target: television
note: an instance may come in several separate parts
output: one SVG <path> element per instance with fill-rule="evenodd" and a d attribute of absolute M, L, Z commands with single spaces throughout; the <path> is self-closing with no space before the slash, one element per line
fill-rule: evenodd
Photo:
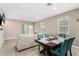
<path fill-rule="evenodd" d="M 2 23 L 5 23 L 5 14 L 3 13 L 1 14 L 0 15 L 0 25 L 1 27 Z"/>

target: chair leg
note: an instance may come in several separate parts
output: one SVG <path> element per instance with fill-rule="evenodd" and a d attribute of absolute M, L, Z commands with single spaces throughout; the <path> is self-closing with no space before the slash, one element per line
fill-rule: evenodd
<path fill-rule="evenodd" d="M 70 48 L 70 56 L 72 56 L 72 52 Z"/>
<path fill-rule="evenodd" d="M 40 45 L 38 45 L 38 50 L 40 53 Z"/>
<path fill-rule="evenodd" d="M 49 50 L 47 50 L 47 55 L 50 56 L 51 56 L 51 54 Z"/>
<path fill-rule="evenodd" d="M 45 52 L 47 51 L 43 52 L 44 57 L 45 56 Z"/>
<path fill-rule="evenodd" d="M 64 55 L 67 56 L 67 53 Z"/>
<path fill-rule="evenodd" d="M 46 51 L 44 51 L 44 47 L 41 51 L 38 52 L 42 54 L 45 56 L 46 55 Z"/>

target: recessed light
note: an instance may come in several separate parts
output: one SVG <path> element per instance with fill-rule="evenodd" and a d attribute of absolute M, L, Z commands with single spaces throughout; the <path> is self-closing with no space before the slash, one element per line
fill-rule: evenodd
<path fill-rule="evenodd" d="M 55 6 L 53 6 L 53 9 L 57 9 L 57 7 Z"/>
<path fill-rule="evenodd" d="M 19 14 L 23 14 L 22 10 L 21 12 L 20 10 Z"/>
<path fill-rule="evenodd" d="M 38 19 L 39 19 L 39 16 L 35 17 Z"/>

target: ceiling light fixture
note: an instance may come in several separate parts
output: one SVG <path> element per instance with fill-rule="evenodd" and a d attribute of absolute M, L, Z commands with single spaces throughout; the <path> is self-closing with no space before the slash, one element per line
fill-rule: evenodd
<path fill-rule="evenodd" d="M 52 4 L 53 8 L 53 9 L 57 9 L 55 5 L 52 3 L 47 3 L 47 6 L 51 6 Z"/>
<path fill-rule="evenodd" d="M 47 3 L 47 6 L 51 6 L 53 4 L 51 3 Z"/>

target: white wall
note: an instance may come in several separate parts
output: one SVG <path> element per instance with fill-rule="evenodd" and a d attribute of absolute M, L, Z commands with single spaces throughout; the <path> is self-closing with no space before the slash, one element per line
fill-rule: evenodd
<path fill-rule="evenodd" d="M 40 22 L 44 22 L 45 24 L 45 28 L 46 26 L 45 31 L 46 31 L 53 34 L 58 34 L 58 29 L 57 20 L 62 17 L 69 16 L 69 25 L 70 33 L 69 31 L 70 35 L 72 35 L 76 37 L 75 42 L 74 44 L 78 46 L 79 46 L 79 21 L 77 21 L 77 17 L 79 16 L 79 9 L 77 9 L 72 11 L 67 12 L 54 16 L 48 18 L 41 21 L 35 23 L 35 32 L 39 32 L 40 27 L 38 27 L 38 26 Z"/>
<path fill-rule="evenodd" d="M 25 24 L 31 25 L 29 24 L 33 25 L 33 23 L 32 22 L 22 21 L 18 21 L 10 19 L 8 21 L 7 19 L 4 27 L 5 34 L 5 38 L 13 38 L 20 34 L 22 34 L 22 25 Z"/>

